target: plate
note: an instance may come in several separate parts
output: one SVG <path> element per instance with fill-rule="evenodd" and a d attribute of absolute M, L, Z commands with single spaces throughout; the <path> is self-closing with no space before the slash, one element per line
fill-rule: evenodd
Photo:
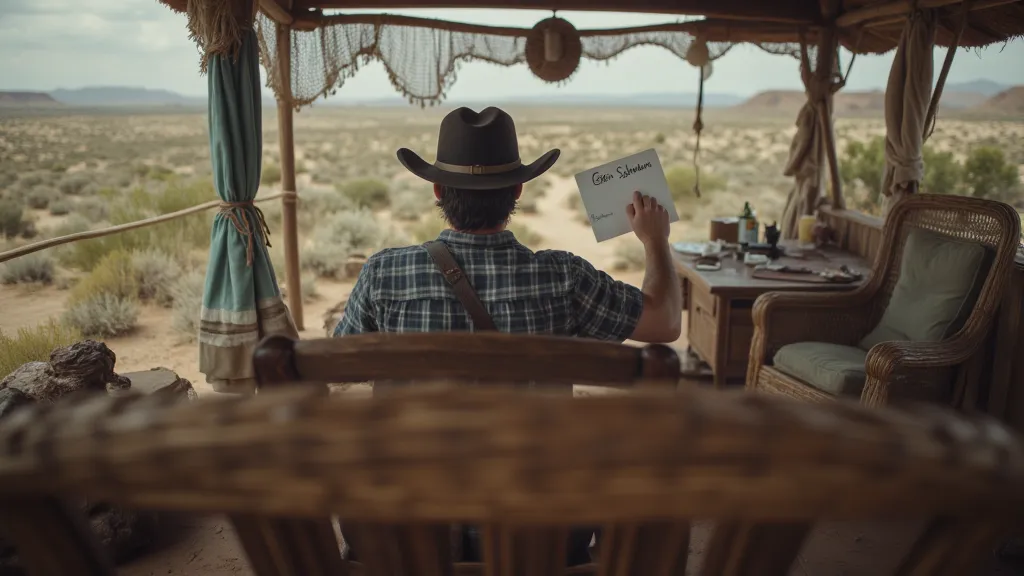
<path fill-rule="evenodd" d="M 701 256 L 706 245 L 706 243 L 685 242 L 677 242 L 672 244 L 672 248 L 676 251 L 684 255 Z"/>

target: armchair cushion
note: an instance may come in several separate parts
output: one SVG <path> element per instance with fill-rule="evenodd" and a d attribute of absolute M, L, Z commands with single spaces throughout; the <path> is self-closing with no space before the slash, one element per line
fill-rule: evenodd
<path fill-rule="evenodd" d="M 783 346 L 776 353 L 773 360 L 775 368 L 820 390 L 834 395 L 859 396 L 866 382 L 865 362 L 867 353 L 861 348 L 821 342 L 801 342 Z"/>
<path fill-rule="evenodd" d="M 879 343 L 889 341 L 908 341 L 923 342 L 938 341 L 950 335 L 952 326 L 963 321 L 973 306 L 972 294 L 976 296 L 979 278 L 985 273 L 986 247 L 979 243 L 967 242 L 915 227 L 909 231 L 903 250 L 898 278 L 889 302 L 878 325 L 860 341 L 860 347 L 867 350 Z"/>

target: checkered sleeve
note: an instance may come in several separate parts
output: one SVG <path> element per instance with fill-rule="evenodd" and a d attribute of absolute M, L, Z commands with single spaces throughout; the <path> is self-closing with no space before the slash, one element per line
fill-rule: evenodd
<path fill-rule="evenodd" d="M 643 308 L 643 296 L 641 290 L 636 287 L 614 279 L 606 273 L 598 270 L 583 258 L 573 255 L 571 259 L 572 275 L 574 283 L 573 304 L 577 336 L 620 342 L 630 337 L 636 326 Z"/>
<path fill-rule="evenodd" d="M 340 337 L 345 335 L 379 331 L 375 315 L 375 310 L 371 293 L 376 266 L 376 261 L 372 257 L 364 265 L 351 292 L 341 319 L 333 331 L 333 337 Z"/>

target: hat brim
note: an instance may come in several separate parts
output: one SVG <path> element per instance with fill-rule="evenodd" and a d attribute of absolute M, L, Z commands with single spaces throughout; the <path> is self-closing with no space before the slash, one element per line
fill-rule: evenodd
<path fill-rule="evenodd" d="M 500 188 L 524 183 L 538 177 L 551 168 L 560 155 L 560 150 L 554 149 L 547 152 L 533 162 L 510 171 L 497 174 L 477 175 L 450 172 L 442 170 L 429 163 L 414 152 L 406 148 L 402 148 L 397 151 L 398 160 L 404 167 L 417 176 L 432 183 L 455 188 L 475 190 L 482 190 Z"/>

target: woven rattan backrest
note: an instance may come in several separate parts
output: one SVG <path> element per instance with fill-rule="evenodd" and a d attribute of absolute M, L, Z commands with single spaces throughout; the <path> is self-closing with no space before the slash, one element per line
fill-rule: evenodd
<path fill-rule="evenodd" d="M 313 387 L 296 387 L 175 405 L 161 398 L 71 397 L 55 405 L 27 407 L 0 422 L 0 520 L 33 574 L 110 574 L 72 518 L 53 498 L 85 498 L 133 507 L 226 512 L 233 517 L 255 572 L 260 575 L 331 574 L 433 575 L 438 574 L 557 575 L 595 572 L 620 575 L 684 574 L 691 518 L 718 520 L 704 559 L 703 575 L 786 575 L 812 524 L 820 520 L 932 518 L 896 573 L 903 575 L 968 575 L 1001 533 L 1024 513 L 1024 452 L 1020 440 L 994 421 L 969 419 L 931 407 L 904 411 L 863 408 L 843 402 L 814 404 L 767 396 L 684 388 L 676 394 L 652 388 L 623 395 L 570 398 L 509 389 L 420 387 L 377 398 L 326 397 Z M 563 563 L 566 526 L 601 525 L 600 563 L 566 570 Z M 451 566 L 450 523 L 468 523 L 481 527 L 484 564 Z M 358 555 L 359 563 L 342 559 L 328 514 L 341 516 L 341 530 Z"/>
<path fill-rule="evenodd" d="M 641 383 L 674 387 L 679 380 L 680 366 L 675 350 L 663 345 L 632 346 L 578 338 L 496 333 L 465 333 L 380 333 L 298 341 L 282 336 L 272 336 L 261 342 L 254 354 L 254 368 L 261 388 L 285 385 L 297 382 L 332 383 L 374 381 L 446 380 L 461 382 L 492 383 L 528 382 L 570 389 L 572 384 L 595 384 L 626 387 Z"/>
<path fill-rule="evenodd" d="M 872 282 L 878 285 L 874 300 L 872 324 L 877 323 L 889 302 L 898 279 L 905 244 L 910 231 L 915 228 L 922 228 L 958 240 L 983 244 L 991 251 L 992 260 L 975 304 L 976 313 L 971 316 L 967 323 L 989 322 L 998 304 L 998 297 L 1008 281 L 1020 236 L 1020 217 L 1012 207 L 1001 202 L 967 197 L 930 194 L 914 194 L 895 204 L 886 221 L 880 252 L 876 260 Z"/>

